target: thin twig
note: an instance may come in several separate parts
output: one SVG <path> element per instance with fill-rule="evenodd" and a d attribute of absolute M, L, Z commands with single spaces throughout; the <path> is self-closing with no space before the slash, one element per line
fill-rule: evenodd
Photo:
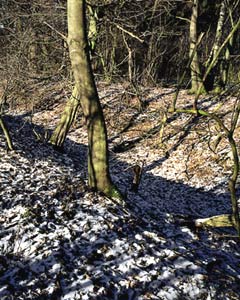
<path fill-rule="evenodd" d="M 144 43 L 144 40 L 140 38 L 131 32 L 125 29 L 121 26 L 118 24 L 114 22 L 110 22 L 113 24 L 119 29 L 124 32 L 131 36 L 132 37 L 136 39 L 141 43 Z"/>
<path fill-rule="evenodd" d="M 56 29 L 51 25 L 45 21 L 43 23 L 48 26 L 48 27 L 54 31 L 59 35 L 66 41 L 67 41 L 67 37 L 62 33 Z"/>

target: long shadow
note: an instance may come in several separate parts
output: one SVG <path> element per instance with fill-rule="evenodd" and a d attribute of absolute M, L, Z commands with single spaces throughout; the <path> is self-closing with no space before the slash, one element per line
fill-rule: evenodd
<path fill-rule="evenodd" d="M 239 242 L 233 238 L 228 240 L 216 238 L 222 231 L 204 231 L 196 232 L 194 228 L 179 225 L 174 219 L 174 215 L 183 215 L 191 217 L 203 217 L 231 211 L 229 193 L 206 192 L 178 182 L 170 181 L 149 172 L 154 166 L 145 166 L 142 183 L 137 194 L 130 192 L 132 177 L 129 165 L 115 156 L 111 160 L 116 167 L 112 167 L 111 172 L 114 180 L 126 195 L 126 208 L 121 207 L 106 199 L 105 210 L 102 209 L 102 198 L 88 190 L 85 184 L 80 178 L 86 176 L 86 163 L 79 158 L 86 157 L 86 146 L 67 139 L 67 146 L 64 154 L 57 152 L 48 145 L 35 140 L 31 127 L 22 117 L 8 118 L 8 123 L 12 134 L 17 155 L 24 159 L 27 164 L 34 166 L 35 170 L 46 163 L 56 169 L 56 178 L 63 182 L 61 186 L 44 180 L 43 187 L 29 194 L 29 189 L 33 187 L 24 188 L 24 181 L 19 182 L 19 186 L 13 186 L 11 191 L 3 183 L 0 192 L 1 210 L 4 214 L 20 205 L 28 209 L 28 214 L 17 219 L 1 221 L 0 250 L 0 299 L 32 299 L 36 300 L 79 299 L 142 299 L 151 295 L 166 300 L 172 295 L 173 299 L 206 299 L 210 297 L 217 299 L 226 299 L 226 295 L 239 298 L 240 269 L 239 262 Z M 35 227 L 35 233 L 31 235 L 31 241 L 26 236 L 21 247 L 21 238 L 31 231 L 31 222 Z M 35 130 L 43 133 L 44 128 L 35 125 Z M 89 204 L 82 201 L 87 191 Z M 11 176 L 14 182 L 18 175 L 17 171 Z M 58 167 L 62 167 L 67 172 L 60 174 Z M 10 162 L 18 157 L 9 154 Z M 234 235 L 234 231 L 230 229 L 225 232 Z M 24 243 L 28 243 L 29 250 L 24 249 Z M 185 290 L 178 285 L 184 281 Z M 196 289 L 196 294 L 192 295 L 190 291 Z M 17 198 L 22 193 L 25 197 Z M 59 209 L 64 213 L 59 216 Z M 4 145 L 1 137 L 0 144 Z"/>
<path fill-rule="evenodd" d="M 174 93 L 174 91 L 169 91 L 167 92 L 161 93 L 153 97 L 148 97 L 144 100 L 143 105 L 143 107 L 140 111 L 139 109 L 132 115 L 127 124 L 122 130 L 108 140 L 112 142 L 122 134 L 126 132 L 133 127 L 136 123 L 136 122 L 141 115 L 146 109 L 151 102 L 159 100 L 168 95 Z M 116 149 L 113 150 L 116 152 L 120 152 L 122 151 L 131 149 L 135 144 L 140 142 L 148 136 L 149 137 L 153 136 L 153 135 L 159 131 L 160 126 L 155 126 L 157 127 L 152 128 L 149 132 L 140 137 L 134 139 L 126 143 L 122 143 L 118 145 L 116 145 Z M 144 93 L 148 93 L 148 89 L 147 91 L 144 91 Z"/>

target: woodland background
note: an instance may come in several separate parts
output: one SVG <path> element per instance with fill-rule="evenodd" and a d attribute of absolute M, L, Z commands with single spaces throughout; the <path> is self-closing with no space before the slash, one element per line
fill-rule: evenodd
<path fill-rule="evenodd" d="M 240 0 L 202 1 L 128 0 L 88 1 L 78 0 L 0 0 L 0 222 L 0 298 L 22 300 L 92 300 L 167 300 L 193 299 L 236 300 L 240 297 L 239 237 L 240 233 L 239 207 L 240 79 Z M 82 38 L 85 25 L 89 43 L 80 39 L 80 43 L 75 43 L 73 32 Z M 69 53 L 78 53 L 78 59 Z"/>
<path fill-rule="evenodd" d="M 124 0 L 122 1 L 90 1 L 87 9 L 90 46 L 92 64 L 96 79 L 111 82 L 125 81 L 143 85 L 153 85 L 160 84 L 166 86 L 176 85 L 189 62 L 189 21 L 191 17 L 193 1 L 130 1 Z M 41 95 L 31 96 L 37 89 L 37 85 L 42 82 L 63 82 L 65 86 L 71 85 L 72 79 L 67 43 L 65 39 L 67 31 L 66 1 L 43 0 L 30 2 L 20 1 L 2 0 L 0 4 L 0 66 L 1 88 L 10 103 L 14 103 L 16 99 L 26 101 L 40 101 Z M 199 2 L 198 33 L 204 33 L 204 36 L 198 48 L 200 67 L 203 72 L 216 37 L 216 27 L 218 22 L 221 3 L 225 1 L 209 1 L 205 0 Z M 233 83 L 239 80 L 239 65 L 240 37 L 238 29 L 230 55 L 230 63 L 229 82 Z M 239 15 L 239 1 L 227 1 L 227 10 L 223 28 L 221 42 L 226 38 Z M 190 87 L 190 71 L 189 67 L 181 87 Z"/>

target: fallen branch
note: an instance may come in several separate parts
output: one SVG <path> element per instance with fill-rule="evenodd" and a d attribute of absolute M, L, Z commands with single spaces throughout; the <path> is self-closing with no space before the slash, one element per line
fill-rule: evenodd
<path fill-rule="evenodd" d="M 45 21 L 43 23 L 47 26 L 52 30 L 57 33 L 57 34 L 63 38 L 63 40 L 67 41 L 67 37 L 62 33 L 56 29 L 51 25 Z"/>
<path fill-rule="evenodd" d="M 233 215 L 227 214 L 221 214 L 223 215 L 218 215 L 206 218 L 200 218 L 195 220 L 194 222 L 195 226 L 199 228 L 204 227 L 234 227 L 235 225 L 234 219 Z"/>

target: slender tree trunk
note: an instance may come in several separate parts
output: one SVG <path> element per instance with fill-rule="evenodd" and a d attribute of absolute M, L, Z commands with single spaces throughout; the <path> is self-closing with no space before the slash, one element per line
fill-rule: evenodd
<path fill-rule="evenodd" d="M 36 32 L 33 31 L 35 30 L 32 30 L 31 35 L 30 34 L 31 38 L 29 45 L 29 52 L 28 56 L 29 70 L 35 72 L 37 72 L 37 52 L 38 52 L 36 40 L 37 40 L 37 36 Z"/>
<path fill-rule="evenodd" d="M 233 34 L 228 43 L 226 47 L 224 58 L 221 64 L 221 79 L 224 87 L 227 85 L 229 77 L 230 61 L 230 57 L 233 51 L 236 41 L 236 34 Z M 231 22 L 232 28 L 234 27 L 234 23 L 233 19 L 232 12 L 231 8 L 228 9 L 229 13 L 229 17 Z M 228 3 L 225 5 L 229 5 L 229 1 L 225 0 Z"/>
<path fill-rule="evenodd" d="M 95 50 L 96 46 L 96 42 L 98 33 L 97 26 L 97 21 L 98 17 L 97 14 L 96 9 L 95 9 L 89 4 L 88 3 L 89 18 L 88 34 L 88 38 L 90 50 L 90 53 L 93 54 Z"/>
<path fill-rule="evenodd" d="M 226 87 L 227 84 L 229 79 L 230 60 L 230 57 L 232 53 L 233 47 L 234 49 L 235 35 L 233 35 L 229 41 L 229 42 L 226 49 L 224 58 L 221 64 L 221 70 L 220 72 L 221 80 L 223 87 Z"/>
<path fill-rule="evenodd" d="M 208 63 L 209 66 L 210 61 L 211 61 L 216 58 L 216 55 L 219 49 L 221 44 L 221 40 L 223 35 L 223 28 L 225 19 L 226 11 L 226 4 L 225 0 L 223 0 L 220 7 L 220 11 L 218 21 L 216 30 L 215 39 Z"/>
<path fill-rule="evenodd" d="M 0 116 L 0 127 L 1 127 L 6 139 L 7 146 L 9 150 L 13 150 L 13 146 L 10 134 L 9 133 L 8 129 L 4 121 L 3 120 L 1 114 Z"/>
<path fill-rule="evenodd" d="M 78 91 L 77 87 L 75 87 L 72 93 L 71 97 L 68 101 L 66 105 L 63 113 L 61 117 L 60 121 L 58 125 L 54 131 L 50 139 L 50 143 L 54 145 L 56 147 L 60 149 L 62 148 L 67 134 L 75 118 L 78 108 L 80 104 L 80 95 Z"/>
<path fill-rule="evenodd" d="M 13 145 L 11 137 L 8 129 L 3 119 L 4 109 L 4 107 L 7 103 L 7 94 L 6 96 L 8 89 L 8 83 L 7 86 L 6 86 L 2 96 L 2 99 L 0 99 L 0 128 L 1 128 L 6 139 L 6 143 L 8 150 L 13 150 Z"/>
<path fill-rule="evenodd" d="M 199 5 L 198 0 L 193 0 L 192 12 L 190 24 L 190 29 L 189 33 L 190 41 L 190 46 L 189 57 L 191 60 L 191 66 L 190 64 L 191 72 L 191 93 L 196 93 L 201 84 L 202 80 L 201 77 L 201 73 L 199 63 L 198 54 L 196 46 L 198 38 L 197 30 L 198 14 L 198 7 Z M 205 90 L 201 91 L 204 92 L 204 91 Z"/>
<path fill-rule="evenodd" d="M 86 121 L 88 132 L 88 144 L 89 148 L 88 155 L 88 166 L 89 186 L 100 191 L 101 191 L 110 197 L 121 198 L 121 195 L 112 183 L 109 172 L 108 153 L 107 133 L 104 118 L 97 91 L 94 80 L 90 62 L 86 30 L 86 18 L 85 14 L 86 10 L 86 4 L 84 0 L 68 0 L 68 37 L 70 56 L 76 88 L 81 95 L 81 105 Z"/>
<path fill-rule="evenodd" d="M 223 86 L 223 82 L 221 81 L 221 77 L 219 65 L 219 59 L 217 58 L 217 54 L 220 47 L 223 34 L 224 24 L 226 13 L 227 5 L 226 0 L 223 0 L 221 3 L 219 16 L 216 30 L 215 39 L 209 58 L 206 64 L 207 68 L 210 65 L 213 60 L 215 60 L 215 62 L 211 72 L 210 73 L 206 81 L 206 85 L 208 86 L 208 90 L 212 90 L 214 88 L 214 84 L 216 84 L 216 88 L 217 90 L 222 88 Z"/>

